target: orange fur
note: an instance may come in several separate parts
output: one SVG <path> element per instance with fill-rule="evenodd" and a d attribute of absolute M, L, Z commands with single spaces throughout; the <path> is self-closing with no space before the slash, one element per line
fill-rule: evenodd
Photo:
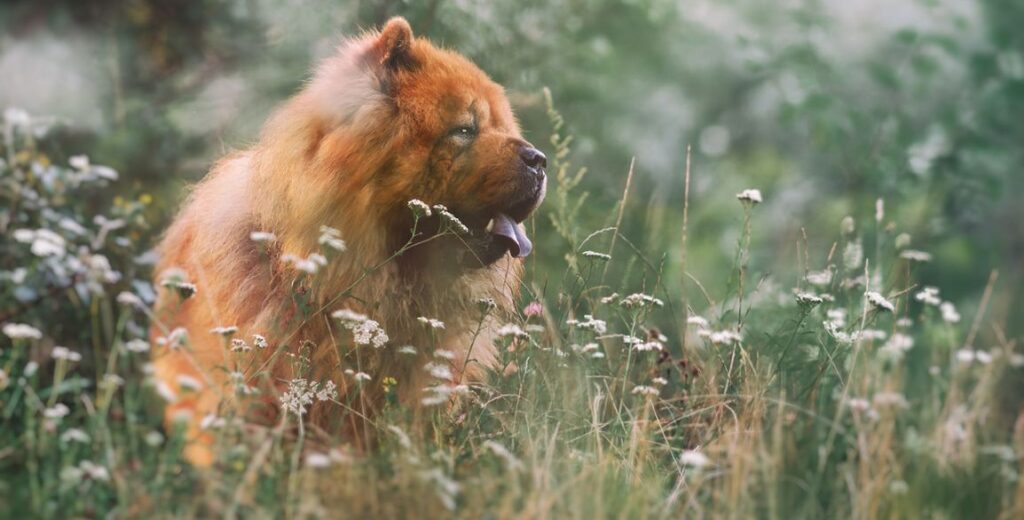
<path fill-rule="evenodd" d="M 188 347 L 157 349 L 155 377 L 176 396 L 167 409 L 167 421 L 186 413 L 190 441 L 186 454 L 195 465 L 212 462 L 210 438 L 200 427 L 202 417 L 235 400 L 228 372 L 238 369 L 247 384 L 275 387 L 294 377 L 335 381 L 343 395 L 350 386 L 341 370 L 353 367 L 351 336 L 328 317 L 333 310 L 348 308 L 377 320 L 392 338 L 383 349 L 361 346 L 360 368 L 373 374 L 375 388 L 387 376 L 398 378 L 404 402 L 417 403 L 426 379 L 421 368 L 433 345 L 457 353 L 451 364 L 459 379 L 479 380 L 495 362 L 494 336 L 497 325 L 514 313 L 522 262 L 506 254 L 488 265 L 455 266 L 454 258 L 472 258 L 473 250 L 448 237 L 424 242 L 390 262 L 386 262 L 408 238 L 413 219 L 406 202 L 414 198 L 447 205 L 479 235 L 490 211 L 507 204 L 522 176 L 517 150 L 525 145 L 503 90 L 468 60 L 414 37 L 405 19 L 392 19 L 383 29 L 343 43 L 335 55 L 319 66 L 310 82 L 271 117 L 254 147 L 223 158 L 194 190 L 160 245 L 161 259 L 156 273 L 177 266 L 199 287 L 196 295 L 182 302 L 172 290 L 160 288 L 154 338 L 180 326 L 188 331 Z M 318 240 L 323 224 L 338 229 L 348 246 L 313 276 L 300 273 L 282 259 L 288 254 L 303 258 L 321 249 Z M 212 327 L 238 325 L 238 338 L 266 335 L 271 347 L 243 355 L 229 352 L 227 340 L 209 331 Z M 319 406 L 307 417 L 325 428 L 343 429 L 353 424 L 339 406 Z M 298 354 L 301 345 L 308 346 L 312 372 L 296 375 L 286 353 Z M 479 132 L 469 144 L 449 135 L 450 127 L 472 120 Z M 416 319 L 419 315 L 444 319 L 447 327 L 436 337 Z M 479 298 L 491 298 L 499 305 L 479 330 Z M 403 360 L 394 350 L 401 345 L 414 345 L 422 352 L 417 359 Z M 272 231 L 278 239 L 269 245 L 250 241 L 251 231 Z M 194 393 L 180 386 L 182 375 L 201 381 L 202 389 Z M 310 302 L 310 311 L 295 304 L 297 296 Z"/>

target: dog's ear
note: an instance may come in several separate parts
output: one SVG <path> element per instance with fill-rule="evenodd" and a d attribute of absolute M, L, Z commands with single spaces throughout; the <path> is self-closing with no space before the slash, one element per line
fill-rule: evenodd
<path fill-rule="evenodd" d="M 414 39 L 412 29 L 407 20 L 401 17 L 393 17 L 385 25 L 371 46 L 366 60 L 386 76 L 394 73 L 401 69 L 410 69 L 415 66 L 415 60 L 412 55 L 412 46 Z"/>

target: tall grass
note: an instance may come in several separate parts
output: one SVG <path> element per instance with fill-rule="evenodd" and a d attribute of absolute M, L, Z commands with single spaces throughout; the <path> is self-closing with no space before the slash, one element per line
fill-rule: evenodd
<path fill-rule="evenodd" d="M 873 223 L 846 222 L 831 248 L 815 253 L 805 236 L 800 267 L 782 290 L 767 282 L 750 252 L 751 238 L 766 223 L 758 216 L 760 193 L 704 203 L 733 204 L 742 227 L 729 280 L 702 280 L 682 262 L 653 261 L 620 232 L 630 184 L 605 228 L 580 230 L 577 217 L 587 197 L 579 189 L 587 171 L 569 164 L 571 142 L 547 96 L 553 125 L 552 194 L 531 225 L 562 243 L 564 267 L 530 265 L 523 293 L 523 315 L 499 345 L 503 370 L 430 406 L 426 422 L 394 404 L 371 420 L 381 444 L 368 453 L 302 428 L 302 413 L 286 413 L 277 425 L 250 424 L 225 415 L 203 421 L 216 438 L 217 463 L 200 471 L 182 461 L 183 434 L 161 427 L 162 399 L 150 375 L 148 260 L 140 245 L 147 233 L 146 198 L 118 199 L 103 219 L 85 201 L 102 199 L 115 175 L 77 156 L 70 167 L 56 166 L 47 151 L 43 123 L 17 111 L 6 113 L 0 179 L 2 248 L 0 370 L 0 509 L 13 517 L 177 516 L 274 517 L 773 517 L 1019 517 L 1024 514 L 1024 487 L 1018 479 L 1024 424 L 1013 415 L 1021 401 L 1002 389 L 1024 363 L 1012 340 L 984 318 L 987 297 L 998 288 L 994 272 L 976 314 L 962 317 L 937 289 L 918 286 L 914 266 L 930 258 L 887 230 L 882 204 Z M 685 258 L 686 244 L 706 239 L 684 224 L 681 240 L 665 238 L 665 255 Z M 866 256 L 863 226 L 879 238 Z M 691 172 L 689 157 L 684 180 L 687 208 Z M 371 373 L 367 385 L 393 385 Z"/>

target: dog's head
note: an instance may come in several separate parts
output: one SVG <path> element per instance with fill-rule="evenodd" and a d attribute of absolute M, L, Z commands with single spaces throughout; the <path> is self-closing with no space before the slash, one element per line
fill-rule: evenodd
<path fill-rule="evenodd" d="M 307 89 L 320 107 L 326 108 L 325 125 L 316 154 L 336 163 L 347 181 L 338 189 L 372 191 L 374 201 L 393 215 L 397 225 L 408 225 L 410 212 L 406 205 L 411 198 L 445 206 L 471 230 L 464 239 L 475 265 L 489 265 L 506 253 L 523 258 L 533 249 L 520 224 L 542 201 L 546 188 L 546 156 L 523 138 L 503 89 L 475 65 L 455 52 L 437 48 L 424 39 L 415 39 L 407 21 L 394 17 L 379 31 L 343 45 L 338 55 L 323 64 Z"/>

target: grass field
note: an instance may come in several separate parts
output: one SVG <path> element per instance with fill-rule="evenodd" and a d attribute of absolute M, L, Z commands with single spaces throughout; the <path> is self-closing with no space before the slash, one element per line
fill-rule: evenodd
<path fill-rule="evenodd" d="M 1024 428 L 1009 383 L 1024 366 L 1024 357 L 985 314 L 989 299 L 1001 286 L 993 271 L 979 301 L 966 307 L 943 299 L 943 288 L 922 286 L 915 275 L 920 264 L 944 260 L 912 247 L 880 200 L 873 220 L 836 222 L 837 236 L 804 236 L 791 272 L 768 274 L 752 259 L 751 238 L 771 224 L 758 211 L 771 186 L 754 186 L 732 198 L 700 202 L 734 208 L 738 233 L 728 279 L 712 281 L 686 269 L 687 248 L 714 238 L 686 225 L 691 199 L 681 208 L 683 228 L 665 235 L 664 254 L 680 266 L 686 283 L 668 285 L 664 260 L 646 257 L 620 229 L 625 213 L 611 210 L 605 227 L 581 230 L 575 215 L 585 198 L 578 185 L 585 172 L 566 162 L 569 146 L 553 108 L 551 194 L 535 219 L 548 244 L 560 243 L 565 263 L 557 270 L 529 264 L 521 302 L 522 320 L 509 325 L 500 354 L 507 367 L 482 384 L 452 386 L 441 369 L 424 418 L 393 404 L 371 422 L 381 442 L 365 452 L 305 427 L 302 402 L 332 398 L 325 382 L 281 382 L 283 419 L 274 425 L 245 424 L 229 414 L 203 422 L 217 437 L 218 462 L 207 470 L 192 469 L 182 458 L 183 438 L 161 426 L 163 396 L 149 375 L 154 346 L 148 342 L 152 226 L 145 220 L 148 197 L 126 192 L 109 207 L 92 204 L 117 176 L 113 171 L 47 148 L 43 121 L 14 110 L 5 114 L 0 176 L 2 269 L 0 273 L 0 508 L 5 518 L 299 517 L 751 518 L 1019 518 L 1024 516 L 1024 485 L 1018 480 Z M 373 374 L 351 373 L 363 385 L 393 385 Z M 689 165 L 679 176 L 686 190 L 702 173 Z M 337 404 L 341 414 L 357 405 L 358 393 Z M 337 337 L 352 348 L 352 336 Z"/>

